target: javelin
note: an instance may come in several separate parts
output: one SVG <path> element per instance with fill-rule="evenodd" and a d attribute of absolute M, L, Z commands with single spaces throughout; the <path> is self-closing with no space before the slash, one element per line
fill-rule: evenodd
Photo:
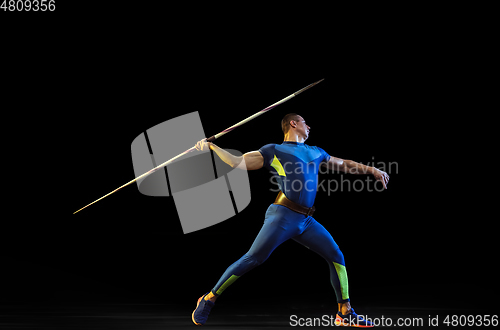
<path fill-rule="evenodd" d="M 226 129 L 221 132 L 206 139 L 207 142 L 211 142 L 223 135 L 229 132 L 253 119 L 257 117 L 279 105 L 287 101 L 297 95 L 319 83 L 325 79 L 322 79 L 309 85 L 290 95 L 266 108 L 249 117 Z M 73 213 L 74 214 L 103 199 L 108 196 L 140 179 L 171 163 L 176 159 L 196 149 L 194 145 L 193 147 L 187 150 L 163 163 L 134 179 L 98 199 Z"/>

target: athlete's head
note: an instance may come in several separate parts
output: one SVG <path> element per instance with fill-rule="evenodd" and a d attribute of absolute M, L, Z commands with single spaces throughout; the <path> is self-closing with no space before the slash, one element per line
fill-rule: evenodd
<path fill-rule="evenodd" d="M 283 132 L 285 136 L 296 135 L 303 138 L 305 140 L 307 139 L 309 134 L 310 128 L 306 123 L 304 119 L 299 115 L 295 113 L 290 113 L 285 115 L 281 122 Z"/>

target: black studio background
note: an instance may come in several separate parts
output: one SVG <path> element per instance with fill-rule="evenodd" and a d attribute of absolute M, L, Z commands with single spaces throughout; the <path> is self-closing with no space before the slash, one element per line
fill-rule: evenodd
<path fill-rule="evenodd" d="M 19 214 L 16 220 L 5 224 L 3 234 L 4 288 L 0 300 L 5 306 L 31 303 L 128 302 L 171 303 L 190 314 L 195 300 L 214 286 L 225 269 L 247 251 L 263 223 L 264 212 L 275 197 L 266 169 L 250 172 L 252 203 L 238 215 L 213 227 L 183 235 L 172 198 L 155 198 L 141 195 L 133 184 L 77 214 L 71 213 L 134 178 L 129 146 L 135 137 L 154 125 L 189 112 L 198 110 L 207 136 L 213 135 L 313 82 L 325 78 L 324 82 L 216 141 L 219 146 L 244 152 L 255 150 L 268 143 L 281 143 L 280 121 L 285 113 L 298 112 L 312 128 L 308 144 L 322 147 L 332 155 L 366 164 L 393 165 L 387 191 L 318 193 L 315 218 L 328 229 L 345 254 L 353 305 L 387 305 L 465 308 L 473 300 L 487 299 L 496 288 L 489 256 L 490 243 L 480 238 L 481 228 L 461 221 L 444 191 L 426 175 L 426 159 L 435 155 L 427 132 L 434 127 L 421 119 L 438 111 L 439 97 L 428 76 L 442 77 L 434 60 L 428 60 L 426 45 L 435 49 L 431 41 L 414 46 L 421 41 L 411 31 L 356 29 L 325 28 L 317 39 L 298 38 L 294 43 L 279 43 L 291 31 L 300 31 L 303 26 L 298 21 L 277 25 L 262 34 L 245 24 L 233 31 L 222 23 L 195 23 L 193 17 L 181 24 L 164 25 L 161 19 L 146 19 L 140 12 L 133 16 L 96 14 L 91 16 L 61 11 L 43 23 L 44 35 L 25 34 L 23 41 L 12 40 L 11 56 L 32 61 L 28 67 L 8 77 L 13 96 L 30 94 L 14 103 L 5 103 L 11 112 L 34 109 L 28 122 L 36 136 L 32 149 L 38 159 L 36 187 L 28 197 L 16 197 L 11 204 Z M 219 301 L 229 305 L 250 299 L 289 304 L 300 294 L 301 301 L 336 307 L 326 264 L 320 257 L 290 240 L 278 248 L 265 263 L 236 281 Z M 331 174 L 329 178 L 348 185 L 365 176 Z M 372 182 L 366 188 L 380 188 Z"/>

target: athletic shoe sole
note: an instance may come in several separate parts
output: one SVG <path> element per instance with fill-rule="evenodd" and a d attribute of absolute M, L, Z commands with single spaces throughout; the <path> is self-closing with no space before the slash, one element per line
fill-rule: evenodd
<path fill-rule="evenodd" d="M 194 318 L 194 314 L 199 305 L 200 302 L 203 297 L 203 296 L 198 299 L 196 307 L 192 314 L 192 320 L 195 324 L 195 325 L 199 326 L 203 326 L 203 324 L 199 323 L 196 322 Z"/>

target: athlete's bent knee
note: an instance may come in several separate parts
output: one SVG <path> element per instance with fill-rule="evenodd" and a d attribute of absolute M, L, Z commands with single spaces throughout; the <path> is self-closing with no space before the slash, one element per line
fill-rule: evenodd
<path fill-rule="evenodd" d="M 344 265 L 345 265 L 344 259 L 344 255 L 343 254 L 339 248 L 335 248 L 337 249 L 332 250 L 330 257 L 331 260 L 339 264 Z"/>
<path fill-rule="evenodd" d="M 249 265 L 249 266 L 253 268 L 258 266 L 263 263 L 266 259 L 263 260 L 251 255 L 247 254 L 245 254 L 242 259 L 242 261 Z"/>

